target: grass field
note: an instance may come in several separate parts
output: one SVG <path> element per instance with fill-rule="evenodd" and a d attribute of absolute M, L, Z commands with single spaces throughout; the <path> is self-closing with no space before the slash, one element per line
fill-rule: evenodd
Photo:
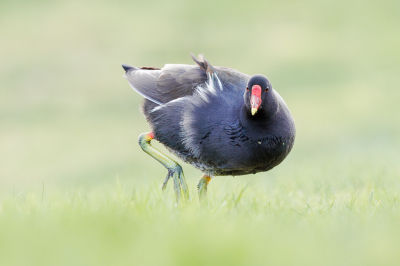
<path fill-rule="evenodd" d="M 241 3 L 226 1 L 90 1 L 17 0 L 0 2 L 0 265 L 400 265 L 400 168 L 399 161 L 400 139 L 399 105 L 400 93 L 400 33 L 400 2 L 387 0 L 378 2 L 354 1 L 248 1 Z M 296 122 L 297 134 L 295 146 L 286 160 L 272 171 L 244 177 L 217 177 L 210 182 L 208 201 L 200 206 L 195 186 L 202 173 L 182 163 L 191 197 L 188 203 L 176 206 L 171 183 L 163 195 L 160 187 L 167 170 L 141 151 L 137 143 L 139 134 L 149 129 L 138 110 L 141 98 L 126 83 L 120 63 L 161 67 L 166 63 L 192 64 L 189 52 L 204 53 L 212 64 L 234 68 L 248 74 L 264 73 L 289 106 Z"/>

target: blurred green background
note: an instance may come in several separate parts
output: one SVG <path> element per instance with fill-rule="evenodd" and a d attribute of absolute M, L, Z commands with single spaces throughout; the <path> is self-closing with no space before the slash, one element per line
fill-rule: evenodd
<path fill-rule="evenodd" d="M 248 74 L 265 74 L 288 104 L 297 125 L 297 136 L 294 148 L 288 158 L 273 171 L 245 177 L 217 177 L 210 185 L 210 196 L 222 201 L 231 189 L 223 190 L 226 186 L 240 189 L 248 185 L 266 187 L 273 198 L 274 188 L 281 187 L 284 192 L 298 191 L 311 197 L 319 193 L 317 188 L 328 186 L 331 195 L 340 190 L 345 195 L 360 191 L 369 194 L 373 188 L 392 200 L 400 189 L 400 170 L 399 161 L 400 139 L 399 105 L 400 93 L 400 2 L 391 0 L 375 1 L 317 1 L 313 0 L 255 1 L 98 1 L 2 0 L 0 7 L 0 199 L 11 195 L 24 201 L 31 192 L 41 198 L 45 186 L 44 200 L 53 191 L 60 191 L 60 195 L 70 195 L 79 189 L 88 190 L 99 187 L 115 188 L 115 183 L 120 182 L 129 190 L 138 187 L 154 186 L 157 191 L 166 173 L 164 168 L 140 150 L 136 140 L 140 133 L 148 131 L 146 121 L 139 112 L 141 97 L 129 87 L 120 64 L 161 67 L 166 63 L 193 64 L 189 53 L 204 53 L 212 65 L 229 67 Z M 188 165 L 182 165 L 191 191 L 191 196 L 195 198 L 195 185 L 201 173 Z M 170 186 L 167 193 L 173 194 Z"/>
<path fill-rule="evenodd" d="M 0 15 L 0 108 L 1 119 L 0 136 L 1 188 L 11 184 L 15 187 L 45 183 L 79 186 L 85 184 L 92 185 L 114 180 L 117 173 L 122 180 L 156 175 L 165 170 L 143 154 L 136 142 L 139 134 L 148 130 L 145 120 L 137 110 L 142 98 L 127 85 L 120 63 L 127 63 L 138 66 L 162 66 L 166 63 L 193 63 L 188 53 L 204 53 L 213 65 L 230 67 L 248 74 L 262 73 L 268 76 L 274 87 L 285 99 L 296 121 L 298 133 L 294 151 L 280 169 L 303 159 L 312 168 L 327 156 L 344 161 L 357 157 L 370 163 L 397 164 L 395 154 L 399 149 L 399 116 L 400 54 L 400 36 L 398 32 L 400 4 L 396 1 L 368 2 L 362 1 L 278 1 L 232 3 L 228 1 L 193 2 L 182 1 L 2 1 Z"/>

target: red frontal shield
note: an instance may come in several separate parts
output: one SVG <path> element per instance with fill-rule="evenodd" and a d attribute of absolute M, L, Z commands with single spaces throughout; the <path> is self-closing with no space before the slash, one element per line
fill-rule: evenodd
<path fill-rule="evenodd" d="M 261 87 L 258 85 L 254 85 L 252 88 L 252 92 L 250 102 L 252 108 L 254 108 L 258 109 L 261 104 L 262 100 L 261 99 Z"/>

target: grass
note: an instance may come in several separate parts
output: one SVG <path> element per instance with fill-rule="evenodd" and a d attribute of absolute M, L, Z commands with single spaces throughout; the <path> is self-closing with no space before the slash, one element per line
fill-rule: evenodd
<path fill-rule="evenodd" d="M 43 200 L 42 194 L 33 192 L 18 194 L 1 200 L 0 227 L 8 229 L 2 231 L 0 241 L 1 252 L 0 263 L 4 265 L 152 265 L 269 265 L 396 265 L 400 259 L 398 254 L 399 237 L 400 205 L 398 197 L 398 188 L 392 188 L 390 184 L 400 185 L 399 181 L 378 185 L 368 182 L 360 187 L 356 182 L 347 181 L 345 186 L 339 187 L 320 180 L 306 185 L 301 180 L 296 184 L 288 184 L 289 180 L 276 180 L 273 186 L 267 182 L 252 182 L 233 185 L 229 177 L 214 180 L 206 202 L 199 204 L 194 186 L 191 187 L 192 196 L 189 202 L 177 206 L 171 188 L 163 195 L 158 185 L 132 187 L 118 182 L 112 186 L 63 192 L 45 191 Z M 352 178 L 348 175 L 342 177 L 344 181 Z"/>
<path fill-rule="evenodd" d="M 247 1 L 239 4 L 224 0 L 195 2 L 179 0 L 167 1 L 47 1 L 4 0 L 0 5 L 0 265 L 359 265 L 399 265 L 399 221 L 400 167 L 398 163 L 400 146 L 399 100 L 400 68 L 399 1 L 387 0 L 378 2 L 354 1 Z M 171 183 L 164 195 L 159 188 L 167 170 L 141 151 L 136 138 L 149 129 L 138 108 L 141 97 L 132 91 L 122 76 L 121 63 L 162 67 L 166 63 L 192 64 L 189 52 L 205 54 L 212 64 L 230 67 L 249 74 L 263 73 L 269 77 L 273 86 L 286 101 L 295 119 L 297 131 L 295 146 L 286 160 L 270 172 L 241 177 L 217 177 L 210 182 L 208 201 L 199 205 L 195 184 L 202 173 L 182 163 L 191 194 L 190 202 L 176 206 Z"/>

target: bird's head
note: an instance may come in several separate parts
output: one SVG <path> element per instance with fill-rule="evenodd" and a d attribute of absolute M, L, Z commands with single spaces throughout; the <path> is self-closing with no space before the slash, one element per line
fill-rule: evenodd
<path fill-rule="evenodd" d="M 272 116 L 276 112 L 278 105 L 276 97 L 273 91 L 272 86 L 267 77 L 257 74 L 259 75 L 254 75 L 249 79 L 244 95 L 244 101 L 246 108 L 250 114 L 254 117 L 263 115 L 264 116 Z"/>

